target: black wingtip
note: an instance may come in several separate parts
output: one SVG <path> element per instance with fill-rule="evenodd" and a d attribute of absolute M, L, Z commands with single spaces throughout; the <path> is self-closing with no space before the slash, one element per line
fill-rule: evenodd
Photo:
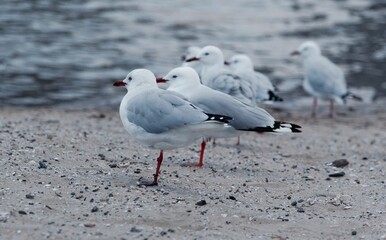
<path fill-rule="evenodd" d="M 300 128 L 303 128 L 300 125 L 292 123 L 285 122 L 279 121 L 275 121 L 274 125 L 274 129 L 286 128 L 291 130 L 291 132 L 297 133 L 301 132 Z"/>
<path fill-rule="evenodd" d="M 344 94 L 340 97 L 342 98 L 345 103 L 347 99 L 347 98 L 351 98 L 357 101 L 363 101 L 363 98 L 351 92 L 348 92 Z"/>
<path fill-rule="evenodd" d="M 280 102 L 284 100 L 283 99 L 275 94 L 273 91 L 269 90 L 268 93 L 269 96 L 268 99 L 270 101 Z"/>
<path fill-rule="evenodd" d="M 225 123 L 230 123 L 228 122 L 234 119 L 231 117 L 226 116 L 222 115 L 215 114 L 205 113 L 208 117 L 206 121 L 217 121 Z"/>
<path fill-rule="evenodd" d="M 275 122 L 273 126 L 274 127 L 269 126 L 265 127 L 257 127 L 249 129 L 240 129 L 238 130 L 247 131 L 252 131 L 261 133 L 262 132 L 277 132 L 275 133 L 284 132 L 289 132 L 298 133 L 303 132 L 299 129 L 302 128 L 301 126 L 296 124 L 284 122 L 276 121 Z"/>
<path fill-rule="evenodd" d="M 301 133 L 302 131 L 296 128 L 293 128 L 291 129 L 293 133 Z"/>

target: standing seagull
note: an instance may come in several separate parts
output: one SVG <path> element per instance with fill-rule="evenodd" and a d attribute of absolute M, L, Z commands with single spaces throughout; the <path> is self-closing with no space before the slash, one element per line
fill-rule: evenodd
<path fill-rule="evenodd" d="M 230 60 L 225 62 L 226 65 L 229 65 L 236 75 L 243 76 L 251 79 L 252 84 L 256 97 L 256 102 L 267 101 L 283 101 L 283 99 L 275 94 L 275 88 L 268 77 L 260 72 L 256 72 L 253 65 L 252 60 L 247 55 L 243 54 L 236 54 L 230 58 Z"/>
<path fill-rule="evenodd" d="M 252 105 L 256 105 L 255 99 L 255 95 L 253 90 L 251 82 L 247 79 L 242 78 L 233 73 L 230 69 L 226 68 L 224 64 L 224 57 L 222 51 L 218 48 L 214 46 L 207 46 L 202 48 L 195 57 L 186 60 L 187 62 L 198 61 L 202 64 L 202 69 L 200 75 L 202 84 L 203 84 L 211 88 L 225 93 L 237 98 L 241 101 L 248 104 Z"/>
<path fill-rule="evenodd" d="M 157 160 L 157 166 L 153 182 L 149 183 L 143 183 L 143 185 L 152 186 L 158 185 L 158 177 L 163 157 L 163 150 L 167 150 L 186 146 L 199 139 L 205 135 L 203 133 L 208 134 L 213 131 L 217 131 L 223 127 L 231 118 L 207 113 L 196 107 L 173 92 L 163 90 L 158 88 L 154 74 L 148 70 L 144 69 L 136 69 L 129 73 L 125 79 L 114 83 L 114 86 L 127 88 L 127 92 L 120 105 L 120 117 L 125 129 L 134 139 L 151 148 L 160 150 L 160 154 Z"/>
<path fill-rule="evenodd" d="M 248 105 L 229 95 L 219 91 L 210 88 L 201 84 L 199 77 L 195 71 L 189 67 L 181 67 L 171 70 L 162 80 L 158 78 L 158 81 L 167 81 L 169 84 L 168 91 L 174 91 L 184 96 L 191 102 L 205 111 L 212 112 L 216 114 L 229 116 L 233 119 L 229 120 L 229 125 L 233 128 L 222 128 L 221 131 L 213 132 L 212 135 L 208 134 L 208 136 L 217 138 L 238 136 L 244 132 L 248 131 L 257 132 L 302 132 L 298 129 L 301 128 L 299 125 L 276 121 L 268 112 L 261 108 Z"/>
<path fill-rule="evenodd" d="M 291 53 L 291 55 L 300 55 L 303 61 L 304 75 L 303 87 L 305 91 L 314 96 L 312 117 L 316 117 L 317 100 L 318 98 L 330 100 L 330 111 L 329 116 L 332 118 L 334 114 L 334 101 L 341 104 L 345 102 L 347 97 L 351 97 L 357 100 L 362 100 L 361 97 L 355 95 L 348 91 L 344 74 L 342 70 L 327 58 L 321 54 L 321 50 L 315 42 L 307 41 L 299 46 L 297 50 Z"/>

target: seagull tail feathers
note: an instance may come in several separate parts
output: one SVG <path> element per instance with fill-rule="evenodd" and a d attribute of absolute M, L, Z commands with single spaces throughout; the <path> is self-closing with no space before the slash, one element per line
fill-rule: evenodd
<path fill-rule="evenodd" d="M 362 97 L 359 96 L 353 93 L 348 91 L 348 92 L 342 95 L 341 97 L 344 103 L 346 103 L 347 99 L 350 98 L 351 98 L 357 101 L 363 101 Z"/>
<path fill-rule="evenodd" d="M 278 121 L 275 121 L 273 127 L 269 126 L 265 127 L 257 127 L 250 129 L 241 129 L 239 130 L 248 131 L 254 131 L 260 133 L 266 132 L 285 133 L 290 132 L 297 133 L 301 132 L 300 127 L 301 129 L 301 126 L 296 124 Z"/>

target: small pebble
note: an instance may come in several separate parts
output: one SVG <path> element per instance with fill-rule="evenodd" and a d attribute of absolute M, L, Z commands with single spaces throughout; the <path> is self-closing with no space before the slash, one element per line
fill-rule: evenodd
<path fill-rule="evenodd" d="M 356 234 L 357 236 L 357 230 L 356 232 L 355 230 L 351 232 L 351 235 L 355 236 Z"/>
<path fill-rule="evenodd" d="M 297 210 L 297 212 L 301 213 L 305 212 L 304 208 L 298 207 Z"/>
<path fill-rule="evenodd" d="M 34 199 L 34 195 L 32 194 L 26 194 L 26 198 L 29 199 Z"/>
<path fill-rule="evenodd" d="M 205 200 L 201 200 L 199 201 L 194 205 L 200 206 L 203 206 L 207 204 Z"/>
<path fill-rule="evenodd" d="M 119 166 L 115 163 L 113 163 L 108 165 L 110 166 L 108 167 L 112 168 L 116 168 Z"/>
<path fill-rule="evenodd" d="M 134 233 L 138 233 L 142 231 L 143 230 L 136 228 L 135 226 L 131 228 L 130 231 L 130 232 Z"/>
<path fill-rule="evenodd" d="M 47 167 L 46 161 L 44 160 L 37 162 L 39 163 L 39 167 L 37 168 L 42 169 L 43 168 L 44 169 L 48 168 Z"/>
<path fill-rule="evenodd" d="M 349 163 L 347 159 L 339 159 L 332 162 L 333 167 L 334 166 L 337 167 L 344 167 L 348 165 Z"/>
<path fill-rule="evenodd" d="M 291 206 L 296 206 L 297 205 L 297 201 L 293 201 L 291 204 Z"/>
<path fill-rule="evenodd" d="M 97 212 L 99 210 L 97 206 L 94 206 L 91 210 L 91 212 Z"/>
<path fill-rule="evenodd" d="M 337 172 L 329 174 L 328 176 L 331 177 L 341 177 L 345 176 L 345 172 L 341 171 L 342 172 Z"/>
<path fill-rule="evenodd" d="M 236 201 L 236 198 L 233 196 L 229 196 L 229 199 L 232 200 Z"/>
<path fill-rule="evenodd" d="M 86 227 L 91 227 L 89 228 L 94 227 L 97 225 L 92 223 L 91 223 L 87 223 L 83 225 Z"/>
<path fill-rule="evenodd" d="M 27 215 L 27 212 L 26 212 L 22 210 L 21 210 L 17 212 L 21 215 Z"/>

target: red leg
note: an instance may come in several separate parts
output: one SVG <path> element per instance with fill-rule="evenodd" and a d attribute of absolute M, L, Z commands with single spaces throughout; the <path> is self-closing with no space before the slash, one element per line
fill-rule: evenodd
<path fill-rule="evenodd" d="M 206 145 L 206 142 L 204 138 L 201 143 L 201 145 L 200 158 L 198 163 L 188 164 L 183 164 L 183 166 L 196 167 L 201 167 L 203 166 L 204 154 L 205 149 Z"/>
<path fill-rule="evenodd" d="M 158 184 L 158 178 L 160 170 L 161 165 L 163 160 L 163 150 L 161 150 L 160 153 L 159 157 L 157 159 L 157 164 L 156 173 L 154 174 L 154 178 L 153 182 L 141 182 L 140 185 L 149 186 L 157 186 Z"/>
<path fill-rule="evenodd" d="M 334 101 L 332 98 L 330 101 L 330 110 L 329 117 L 332 118 L 334 117 Z"/>
<path fill-rule="evenodd" d="M 192 167 L 200 167 L 204 166 L 204 156 L 206 144 L 205 140 L 203 139 L 201 143 L 200 161 L 198 163 L 194 164 L 192 164 Z"/>
<path fill-rule="evenodd" d="M 201 145 L 201 149 L 199 163 L 195 166 L 200 167 L 202 167 L 203 166 L 204 154 L 205 149 L 206 145 L 206 141 L 204 140 L 202 140 Z"/>
<path fill-rule="evenodd" d="M 316 116 L 317 103 L 317 99 L 315 96 L 313 99 L 313 106 L 312 117 L 315 118 Z"/>

